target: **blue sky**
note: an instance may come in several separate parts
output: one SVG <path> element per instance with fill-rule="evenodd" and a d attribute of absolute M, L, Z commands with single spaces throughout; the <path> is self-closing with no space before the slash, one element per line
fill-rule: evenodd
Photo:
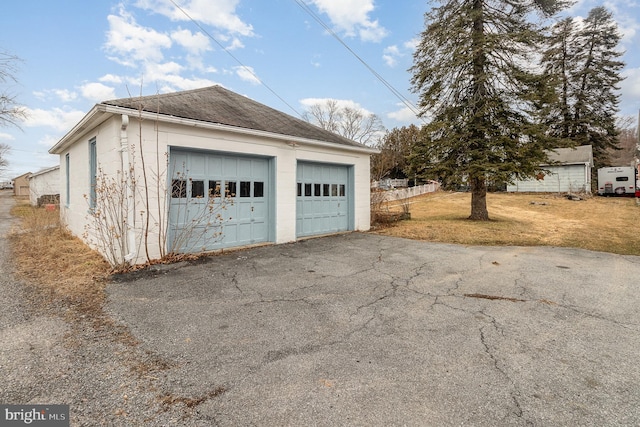
<path fill-rule="evenodd" d="M 29 117 L 22 125 L 22 129 L 0 128 L 0 141 L 11 145 L 10 166 L 0 181 L 57 164 L 59 159 L 46 153 L 96 103 L 110 99 L 189 89 L 217 84 L 292 115 L 303 112 L 314 100 L 333 98 L 378 115 L 388 129 L 418 122 L 408 109 L 350 53 L 303 9 L 296 0 L 175 0 L 197 23 L 192 22 L 168 0 L 56 0 L 22 0 L 4 3 L 0 20 L 0 49 L 23 59 L 16 77 L 20 82 L 8 88 L 27 109 Z M 305 0 L 306 4 L 365 61 L 400 93 L 414 103 L 418 100 L 410 90 L 409 75 L 414 47 L 424 26 L 423 15 L 431 5 L 428 1 L 416 0 Z M 622 33 L 626 79 L 622 84 L 621 114 L 636 115 L 640 106 L 640 16 L 640 6 L 635 0 L 611 0 L 604 4 L 612 11 Z M 576 17 L 586 17 L 588 10 L 603 3 L 589 0 L 580 0 L 567 13 Z M 235 59 L 253 72 L 248 73 Z M 268 86 L 258 83 L 256 76 Z"/>

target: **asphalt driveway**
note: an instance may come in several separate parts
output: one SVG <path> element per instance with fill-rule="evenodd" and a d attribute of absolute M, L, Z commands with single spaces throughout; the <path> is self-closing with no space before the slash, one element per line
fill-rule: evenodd
<path fill-rule="evenodd" d="M 167 363 L 161 392 L 190 399 L 192 412 L 183 422 L 190 425 L 377 425 L 461 425 L 612 426 L 640 424 L 640 300 L 638 293 L 640 258 L 561 248 L 488 248 L 426 243 L 367 234 L 355 233 L 225 254 L 196 265 L 185 265 L 109 285 L 108 313 L 128 326 L 145 350 Z"/>

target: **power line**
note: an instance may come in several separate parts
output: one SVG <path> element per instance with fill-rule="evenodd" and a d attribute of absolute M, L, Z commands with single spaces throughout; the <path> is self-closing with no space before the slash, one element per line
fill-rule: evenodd
<path fill-rule="evenodd" d="M 393 95 L 397 97 L 416 117 L 420 117 L 420 114 L 416 107 L 403 95 L 376 71 L 349 46 L 347 45 L 345 41 L 316 14 L 303 0 L 293 0 L 305 11 L 340 43 L 360 62 L 386 87 L 391 91 Z"/>
<path fill-rule="evenodd" d="M 294 113 L 300 117 L 303 116 L 298 111 L 255 74 L 251 68 L 245 65 L 234 55 L 215 38 L 195 20 L 179 5 L 174 0 L 170 0 L 173 5 L 178 9 L 195 25 L 208 37 L 212 40 L 224 51 L 232 58 L 247 72 L 253 77 L 262 85 L 266 88 L 281 101 L 291 109 Z"/>
<path fill-rule="evenodd" d="M 297 4 L 327 31 L 361 63 L 397 98 L 417 117 L 424 121 L 420 116 L 419 110 L 401 93 L 361 57 L 332 29 L 302 0 L 294 0 Z M 258 77 L 251 68 L 247 66 L 225 47 L 214 37 L 199 23 L 194 19 L 174 0 L 169 1 L 178 9 L 201 31 L 215 43 L 244 69 L 249 74 L 300 117 L 303 116 L 272 88 Z"/>

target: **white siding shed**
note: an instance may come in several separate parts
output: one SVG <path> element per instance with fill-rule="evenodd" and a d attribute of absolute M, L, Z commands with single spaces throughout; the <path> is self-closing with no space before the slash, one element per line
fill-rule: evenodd
<path fill-rule="evenodd" d="M 45 196 L 49 196 L 49 199 L 52 200 L 59 197 L 60 191 L 60 166 L 54 166 L 31 174 L 29 181 L 30 204 L 34 206 L 38 205 L 41 198 Z"/>
<path fill-rule="evenodd" d="M 591 145 L 587 145 L 574 148 L 561 148 L 550 151 L 549 154 L 550 164 L 540 165 L 547 172 L 536 178 L 524 180 L 516 180 L 511 184 L 507 186 L 507 192 L 533 192 L 560 193 L 591 192 L 591 173 L 593 166 L 593 154 Z"/>

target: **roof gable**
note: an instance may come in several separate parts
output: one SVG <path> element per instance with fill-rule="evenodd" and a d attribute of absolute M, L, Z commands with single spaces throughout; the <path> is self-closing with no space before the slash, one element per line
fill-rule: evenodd
<path fill-rule="evenodd" d="M 563 164 L 585 164 L 587 163 L 593 165 L 593 154 L 591 145 L 585 145 L 572 148 L 559 148 L 548 151 L 548 156 L 550 161 L 555 163 L 555 162 Z"/>
<path fill-rule="evenodd" d="M 101 104 L 114 106 L 177 117 L 284 135 L 321 141 L 352 147 L 366 147 L 366 146 L 269 107 L 219 86 L 213 86 L 193 90 L 139 97 L 118 99 L 102 102 Z"/>

